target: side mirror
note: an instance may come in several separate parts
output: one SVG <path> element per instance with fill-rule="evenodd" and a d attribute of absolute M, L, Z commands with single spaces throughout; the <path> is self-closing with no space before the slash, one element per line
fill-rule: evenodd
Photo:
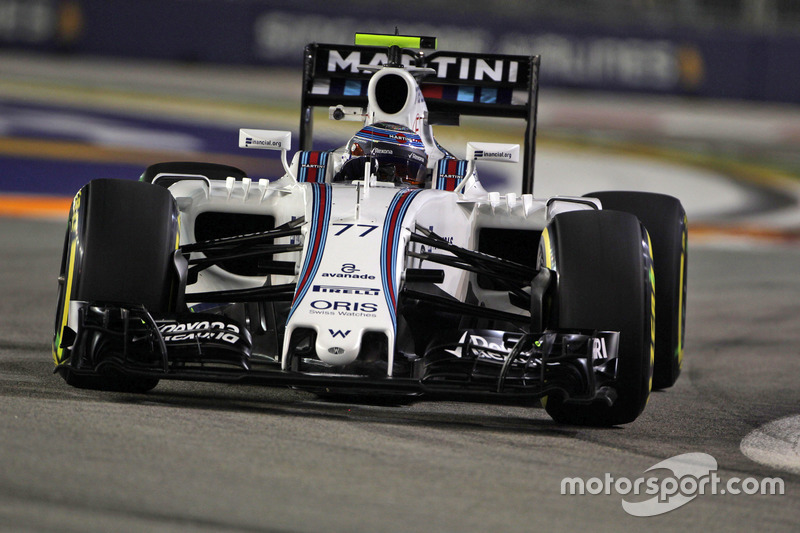
<path fill-rule="evenodd" d="M 467 142 L 467 160 L 472 162 L 478 159 L 489 161 L 516 163 L 519 162 L 519 154 L 520 144 L 483 143 Z"/>
<path fill-rule="evenodd" d="M 281 150 L 281 160 L 286 173 L 297 179 L 291 172 L 287 159 L 287 153 L 291 148 L 291 132 L 278 130 L 244 129 L 239 129 L 239 147 L 247 149 Z"/>
<path fill-rule="evenodd" d="M 466 158 L 468 162 L 468 166 L 465 174 L 465 178 L 455 190 L 457 192 L 462 192 L 469 178 L 473 176 L 477 159 L 479 160 L 498 162 L 518 163 L 520 144 L 514 144 L 488 143 L 476 142 L 468 142 L 466 149 Z"/>

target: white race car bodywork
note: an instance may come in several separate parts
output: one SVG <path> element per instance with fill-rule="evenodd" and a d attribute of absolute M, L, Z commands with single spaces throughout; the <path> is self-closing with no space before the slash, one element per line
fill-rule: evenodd
<path fill-rule="evenodd" d="M 294 329 L 300 327 L 316 330 L 316 352 L 321 360 L 333 366 L 348 365 L 358 357 L 363 335 L 368 332 L 382 332 L 389 340 L 389 376 L 391 372 L 397 325 L 396 309 L 398 296 L 407 269 L 424 267 L 423 261 L 405 255 L 410 236 L 416 226 L 426 228 L 459 247 L 476 250 L 480 228 L 524 229 L 539 233 L 556 214 L 567 211 L 599 208 L 599 202 L 563 197 L 536 199 L 529 195 L 486 193 L 474 177 L 461 193 L 445 191 L 390 187 L 376 182 L 365 187 L 363 183 L 331 184 L 296 183 L 289 172 L 280 181 L 255 183 L 228 179 L 225 183 L 193 180 L 181 181 L 169 187 L 181 210 L 181 242 L 196 242 L 193 223 L 202 212 L 223 212 L 274 216 L 276 227 L 303 216 L 306 222 L 302 230 L 303 250 L 278 259 L 293 261 L 298 265 L 297 277 L 271 276 L 270 284 L 297 282 L 297 289 L 289 316 L 282 354 L 284 369 L 287 363 L 288 342 Z M 506 292 L 481 289 L 475 281 L 475 275 L 457 268 L 443 266 L 444 279 L 439 288 L 460 301 L 464 300 L 470 282 L 479 299 L 488 307 L 501 310 L 512 310 Z M 198 274 L 198 282 L 187 289 L 188 293 L 264 286 L 268 278 L 236 275 L 214 265 Z M 283 240 L 291 244 L 296 237 L 288 237 Z"/>

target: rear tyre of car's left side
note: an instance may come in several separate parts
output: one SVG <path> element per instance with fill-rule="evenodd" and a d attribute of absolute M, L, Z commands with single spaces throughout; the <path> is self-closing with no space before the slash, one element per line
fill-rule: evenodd
<path fill-rule="evenodd" d="M 600 199 L 604 208 L 634 214 L 647 229 L 652 241 L 656 282 L 656 335 L 653 389 L 664 389 L 672 386 L 679 377 L 683 361 L 685 336 L 687 285 L 687 249 L 688 235 L 686 214 L 680 200 L 668 195 L 636 191 L 604 191 L 590 193 L 586 196 Z"/>
<path fill-rule="evenodd" d="M 70 302 L 94 302 L 124 305 L 143 305 L 151 314 L 174 310 L 176 299 L 176 276 L 172 261 L 178 242 L 178 212 L 174 199 L 167 189 L 146 183 L 123 180 L 100 179 L 92 181 L 81 189 L 74 199 L 70 212 L 60 271 L 53 343 L 53 355 L 57 370 L 68 384 L 81 388 L 141 391 L 152 389 L 159 381 L 154 378 L 137 378 L 119 375 L 95 375 L 75 371 L 77 354 L 71 352 L 76 332 L 68 326 L 75 323 L 76 317 L 70 317 Z"/>

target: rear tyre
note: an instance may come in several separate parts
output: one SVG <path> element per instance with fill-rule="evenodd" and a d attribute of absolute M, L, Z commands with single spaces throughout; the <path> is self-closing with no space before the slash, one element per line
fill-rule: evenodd
<path fill-rule="evenodd" d="M 638 217 L 647 229 L 653 246 L 654 266 L 657 280 L 656 289 L 656 335 L 653 389 L 664 389 L 672 386 L 680 374 L 684 352 L 687 285 L 687 221 L 685 212 L 679 200 L 668 195 L 628 191 L 604 191 L 585 195 L 600 199 L 604 208 L 630 213 Z"/>
<path fill-rule="evenodd" d="M 558 284 L 553 303 L 554 325 L 560 329 L 610 330 L 620 332 L 616 379 L 607 385 L 615 389 L 617 397 L 612 406 L 603 401 L 588 403 L 572 403 L 561 395 L 552 395 L 542 401 L 546 410 L 557 422 L 577 425 L 608 426 L 628 423 L 636 419 L 645 407 L 650 393 L 654 336 L 654 304 L 652 266 L 647 234 L 638 220 L 630 214 L 612 211 L 576 211 L 557 215 L 542 234 L 539 263 L 558 272 Z"/>
<path fill-rule="evenodd" d="M 81 388 L 144 391 L 151 389 L 158 383 L 158 379 L 79 374 L 73 371 L 81 354 L 72 353 L 71 345 L 76 333 L 69 328 L 69 302 L 74 301 L 132 305 L 144 305 L 150 313 L 173 311 L 177 300 L 175 289 L 177 280 L 172 265 L 172 256 L 178 244 L 178 212 L 173 197 L 166 189 L 135 181 L 102 179 L 89 182 L 76 196 L 71 209 L 61 266 L 53 345 L 53 356 L 59 372 L 69 384 Z"/>

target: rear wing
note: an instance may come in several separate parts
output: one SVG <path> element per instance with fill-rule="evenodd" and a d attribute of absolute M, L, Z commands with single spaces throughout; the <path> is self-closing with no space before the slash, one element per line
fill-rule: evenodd
<path fill-rule="evenodd" d="M 402 49 L 402 61 L 404 65 L 431 69 L 435 71 L 421 80 L 419 84 L 429 111 L 428 122 L 432 124 L 457 124 L 460 115 L 503 117 L 524 119 L 526 123 L 523 154 L 522 193 L 532 193 L 534 176 L 535 144 L 540 56 L 504 55 L 438 51 L 427 54 L 423 51 Z M 312 43 L 306 46 L 304 54 L 303 87 L 301 102 L 300 147 L 304 150 L 312 149 L 313 129 L 313 108 L 341 105 L 366 108 L 368 104 L 367 87 L 372 73 L 359 70 L 358 65 L 380 66 L 388 62 L 387 49 L 375 46 L 337 45 Z"/>

